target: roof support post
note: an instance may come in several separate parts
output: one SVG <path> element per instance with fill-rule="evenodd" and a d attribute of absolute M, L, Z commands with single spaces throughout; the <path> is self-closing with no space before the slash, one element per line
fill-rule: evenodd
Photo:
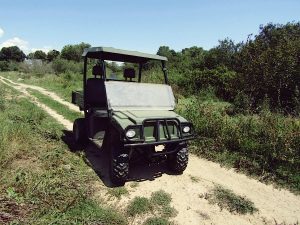
<path fill-rule="evenodd" d="M 87 56 L 84 57 L 84 62 L 83 77 L 83 89 L 84 105 L 84 112 L 86 109 L 85 110 L 86 96 L 86 87 L 87 71 Z"/>
<path fill-rule="evenodd" d="M 165 84 L 168 84 L 168 77 L 166 65 L 165 61 L 161 61 L 162 63 L 162 69 L 164 74 Z"/>
<path fill-rule="evenodd" d="M 143 64 L 141 63 L 139 63 L 139 69 L 138 80 L 139 84 L 141 82 L 141 78 L 142 68 Z"/>

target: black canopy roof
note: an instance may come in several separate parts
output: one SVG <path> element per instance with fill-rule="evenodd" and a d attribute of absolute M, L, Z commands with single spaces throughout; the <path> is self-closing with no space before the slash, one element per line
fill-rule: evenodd
<path fill-rule="evenodd" d="M 165 57 L 153 54 L 142 53 L 137 51 L 132 51 L 117 49 L 110 47 L 92 47 L 90 48 L 86 48 L 81 56 L 85 57 L 98 59 L 116 61 L 124 62 L 139 63 L 144 63 L 150 60 L 168 61 L 166 57 Z"/>

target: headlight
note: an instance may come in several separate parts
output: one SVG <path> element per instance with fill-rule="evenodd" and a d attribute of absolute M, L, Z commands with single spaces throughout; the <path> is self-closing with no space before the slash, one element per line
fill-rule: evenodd
<path fill-rule="evenodd" d="M 183 132 L 185 133 L 189 133 L 190 131 L 190 127 L 189 126 L 185 126 L 184 128 L 183 126 Z"/>
<path fill-rule="evenodd" d="M 136 133 L 134 130 L 131 129 L 126 132 L 126 136 L 129 138 L 131 138 L 135 137 Z"/>

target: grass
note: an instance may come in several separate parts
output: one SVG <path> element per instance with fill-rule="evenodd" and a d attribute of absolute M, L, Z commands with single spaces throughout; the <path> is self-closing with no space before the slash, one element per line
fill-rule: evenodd
<path fill-rule="evenodd" d="M 248 199 L 245 197 L 237 195 L 235 193 L 228 189 L 226 189 L 220 186 L 216 186 L 212 191 L 212 193 L 207 196 L 209 203 L 213 204 L 217 204 L 221 209 L 226 208 L 229 212 L 233 213 L 244 214 L 253 214 L 253 213 L 258 211 L 253 202 L 252 202 Z"/>
<path fill-rule="evenodd" d="M 123 216 L 118 213 L 115 209 L 109 208 L 105 209 L 100 207 L 93 201 L 87 200 L 83 200 L 78 204 L 74 207 L 70 208 L 65 214 L 59 213 L 61 214 L 52 213 L 40 218 L 41 222 L 40 224 L 44 224 L 44 221 L 52 221 L 57 224 L 104 224 L 119 225 L 123 225 L 127 224 L 127 223 Z"/>
<path fill-rule="evenodd" d="M 131 216 L 150 214 L 154 215 L 155 216 L 150 218 L 144 223 L 147 224 L 170 224 L 169 220 L 168 219 L 177 215 L 177 211 L 172 207 L 171 208 L 170 204 L 172 200 L 171 195 L 162 190 L 157 191 L 152 193 L 150 198 L 149 199 L 144 197 L 135 197 L 129 204 L 127 208 L 127 214 Z"/>
<path fill-rule="evenodd" d="M 135 181 L 133 182 L 131 182 L 130 186 L 131 188 L 135 188 L 139 186 L 139 183 Z"/>
<path fill-rule="evenodd" d="M 70 101 L 72 91 L 77 90 L 81 90 L 82 88 L 82 75 L 80 74 L 75 74 L 69 73 L 57 75 L 53 74 L 43 74 L 43 76 L 37 76 L 31 73 L 9 72 L 1 72 L 0 75 L 10 79 L 14 81 L 18 81 L 18 79 L 22 79 L 21 82 L 24 83 L 39 86 L 54 92 L 67 101 Z"/>
<path fill-rule="evenodd" d="M 129 204 L 127 208 L 127 212 L 130 216 L 134 216 L 139 214 L 143 214 L 148 212 L 152 210 L 152 207 L 149 200 L 145 197 L 135 197 Z"/>
<path fill-rule="evenodd" d="M 0 181 L 0 223 L 29 224 L 127 224 L 126 217 L 116 209 L 113 209 L 102 203 L 100 204 L 94 199 L 90 189 L 91 183 L 98 178 L 81 159 L 75 154 L 70 152 L 66 144 L 61 141 L 63 127 L 32 103 L 25 98 L 20 98 L 17 92 L 0 85 L 1 94 L 0 99 L 5 105 L 4 110 L 0 110 L 0 168 L 1 172 Z M 2 217 L 5 212 L 6 218 Z"/>
<path fill-rule="evenodd" d="M 65 118 L 71 121 L 74 121 L 75 119 L 83 117 L 84 116 L 80 113 L 69 109 L 64 105 L 39 92 L 40 91 L 33 90 L 29 90 L 30 93 L 34 96 L 42 103 L 48 106 L 53 109 L 59 114 L 63 116 Z"/>
<path fill-rule="evenodd" d="M 156 205 L 165 206 L 170 204 L 172 199 L 170 194 L 169 194 L 162 190 L 158 190 L 160 191 L 153 192 L 151 195 L 150 202 L 151 200 L 152 204 Z"/>
<path fill-rule="evenodd" d="M 144 225 L 167 225 L 171 224 L 167 219 L 159 217 L 150 217 L 152 218 L 148 218 L 145 222 Z"/>
<path fill-rule="evenodd" d="M 201 179 L 195 176 L 190 175 L 190 179 L 191 179 L 193 183 L 198 183 L 200 180 Z"/>
<path fill-rule="evenodd" d="M 118 199 L 122 199 L 120 198 L 124 195 L 128 195 L 129 194 L 128 190 L 124 187 L 114 187 L 116 188 L 112 188 L 108 190 L 108 194 L 117 198 Z"/>
<path fill-rule="evenodd" d="M 172 200 L 171 195 L 162 190 L 160 190 L 151 194 L 150 201 L 153 206 L 161 217 L 166 218 L 168 218 L 173 217 L 177 215 L 177 211 L 172 207 L 171 208 L 170 204 Z"/>

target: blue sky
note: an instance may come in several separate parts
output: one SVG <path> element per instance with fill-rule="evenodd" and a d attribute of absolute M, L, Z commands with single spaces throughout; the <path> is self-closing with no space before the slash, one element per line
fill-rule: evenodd
<path fill-rule="evenodd" d="M 64 45 L 85 42 L 89 43 L 93 46 L 106 46 L 155 53 L 160 45 L 166 45 L 177 51 L 187 47 L 198 46 L 209 49 L 217 45 L 219 40 L 229 37 L 237 42 L 245 40 L 249 34 L 258 34 L 259 25 L 270 22 L 279 23 L 296 22 L 300 21 L 300 0 L 247 0 L 168 0 L 104 0 L 22 0 L 0 0 L 0 47 L 16 44 L 28 53 L 37 49 L 49 50 L 54 48 L 60 50 Z"/>

